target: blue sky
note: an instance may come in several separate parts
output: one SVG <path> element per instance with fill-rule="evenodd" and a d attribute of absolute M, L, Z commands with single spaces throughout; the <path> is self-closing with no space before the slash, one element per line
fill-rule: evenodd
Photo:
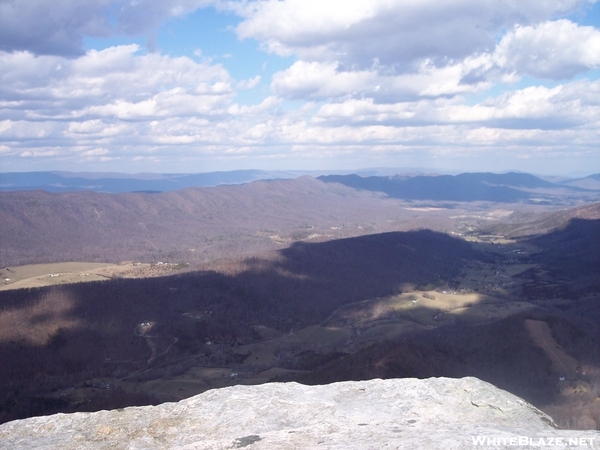
<path fill-rule="evenodd" d="M 480 0 L 440 0 L 351 2 L 335 0 L 234 1 L 220 0 L 40 0 L 15 1 L 0 0 L 0 172 L 45 170 L 143 172 L 198 172 L 249 168 L 342 170 L 372 167 L 421 167 L 439 171 L 494 171 L 519 170 L 542 174 L 580 175 L 600 172 L 600 2 L 588 0 L 508 1 Z"/>

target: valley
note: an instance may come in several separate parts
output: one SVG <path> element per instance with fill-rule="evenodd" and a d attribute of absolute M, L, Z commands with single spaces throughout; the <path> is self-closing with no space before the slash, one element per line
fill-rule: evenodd
<path fill-rule="evenodd" d="M 52 202 L 63 205 L 71 194 L 55 194 L 32 215 L 30 208 L 17 213 L 14 195 L 4 204 L 7 225 L 28 222 L 41 240 L 85 239 L 91 255 L 111 254 L 108 262 L 76 262 L 76 246 L 61 245 L 56 253 L 34 256 L 35 242 L 20 256 L 4 234 L 4 261 L 0 291 L 0 356 L 11 363 L 0 367 L 0 421 L 61 411 L 85 411 L 175 401 L 218 387 L 281 381 L 321 384 L 335 381 L 399 377 L 476 376 L 524 398 L 548 413 L 566 428 L 597 428 L 599 423 L 600 349 L 599 204 L 560 206 L 488 202 L 408 201 L 306 179 L 278 181 L 273 185 L 290 193 L 282 196 L 263 182 L 208 193 L 202 192 L 173 193 L 149 216 L 151 196 L 136 195 L 135 220 L 156 220 L 157 230 L 145 235 L 146 247 L 137 247 L 141 235 L 128 231 L 129 197 L 98 197 L 94 207 L 100 214 L 102 231 L 114 239 L 87 239 L 85 227 L 73 235 L 54 225 Z M 27 253 L 26 260 L 55 258 L 43 264 L 17 265 Z M 156 252 L 173 236 L 172 250 Z M 67 209 L 81 212 L 86 204 L 73 203 Z M 199 221 L 198 210 L 208 219 L 218 212 L 220 219 Z M 266 200 L 251 203 L 257 189 Z M 117 230 L 130 237 L 126 249 Z M 38 213 L 44 218 L 44 227 L 35 224 Z M 32 204 L 21 196 L 20 205 Z M 179 202 L 184 194 L 191 203 Z"/>

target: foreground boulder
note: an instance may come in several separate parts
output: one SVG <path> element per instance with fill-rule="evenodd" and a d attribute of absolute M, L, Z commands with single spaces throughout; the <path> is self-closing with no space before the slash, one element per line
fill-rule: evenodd
<path fill-rule="evenodd" d="M 432 378 L 427 380 L 403 379 L 344 382 L 321 386 L 307 386 L 294 383 L 273 383 L 256 386 L 237 386 L 215 390 L 175 403 L 92 413 L 59 414 L 10 422 L 0 426 L 0 447 L 14 449 L 183 449 L 295 449 L 318 448 L 341 449 L 396 449 L 533 448 L 587 448 L 600 447 L 600 431 L 566 431 L 557 429 L 552 419 L 523 400 L 476 378 L 451 379 L 445 378 Z"/>

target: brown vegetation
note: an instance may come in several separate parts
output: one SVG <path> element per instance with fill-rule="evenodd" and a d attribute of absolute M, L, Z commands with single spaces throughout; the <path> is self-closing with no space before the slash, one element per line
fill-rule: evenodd
<path fill-rule="evenodd" d="M 311 383 L 378 377 L 476 376 L 514 393 L 555 414 L 569 427 L 590 426 L 598 380 L 593 374 L 599 364 L 598 347 L 600 309 L 597 297 L 551 303 L 543 297 L 531 300 L 535 303 L 519 302 L 519 283 L 529 283 L 530 277 L 519 278 L 509 291 L 499 284 L 486 295 L 474 293 L 475 279 L 503 278 L 511 266 L 502 266 L 507 249 L 488 246 L 486 252 L 475 251 L 468 243 L 439 233 L 421 231 L 366 236 L 312 244 L 299 242 L 266 258 L 216 261 L 212 269 L 153 279 L 120 279 L 0 293 L 0 356 L 9 363 L 0 368 L 3 397 L 0 404 L 2 421 L 39 414 L 120 406 L 123 402 L 150 403 L 181 398 L 214 387 L 240 382 L 256 383 L 272 380 L 294 380 Z M 567 357 L 580 368 L 573 374 L 557 373 L 548 354 L 526 324 L 542 322 Z M 433 286 L 436 291 L 410 292 L 417 287 Z M 580 413 L 567 421 L 567 411 Z M 543 279 L 543 264 L 535 268 Z M 565 386 L 580 386 L 569 391 Z"/>
<path fill-rule="evenodd" d="M 0 192 L 0 216 L 2 220 L 2 232 L 0 236 L 0 267 L 16 265 L 71 261 L 108 262 L 118 263 L 122 261 L 203 263 L 219 258 L 239 257 L 279 249 L 297 240 L 315 242 L 368 234 L 426 228 L 438 231 L 468 233 L 484 225 L 500 222 L 500 228 L 512 227 L 515 222 L 528 222 L 527 229 L 532 235 L 560 219 L 551 217 L 543 223 L 534 221 L 553 207 L 515 204 L 509 206 L 482 202 L 463 202 L 405 201 L 389 198 L 380 193 L 360 191 L 335 183 L 325 183 L 307 176 L 292 180 L 258 181 L 246 185 L 197 188 L 154 194 L 135 193 L 109 194 L 90 192 L 72 192 L 55 194 L 39 191 Z M 498 215 L 496 209 L 503 210 L 509 207 L 515 217 Z M 586 217 L 592 214 L 581 209 L 576 217 Z"/>
<path fill-rule="evenodd" d="M 17 192 L 0 192 L 0 216 L 2 220 L 2 232 L 0 236 L 0 267 L 38 263 L 73 261 L 97 261 L 118 263 L 122 261 L 201 263 L 219 258 L 229 258 L 278 249 L 296 240 L 320 241 L 379 232 L 412 229 L 425 226 L 437 230 L 446 230 L 453 222 L 435 212 L 421 213 L 406 210 L 399 202 L 382 198 L 375 194 L 358 192 L 344 186 L 327 184 L 308 177 L 293 180 L 259 181 L 247 185 L 194 189 L 156 194 L 105 194 L 90 192 L 74 192 L 54 194 L 39 191 Z"/>
<path fill-rule="evenodd" d="M 179 399 L 207 389 L 237 383 L 295 380 L 311 383 L 378 377 L 478 376 L 535 403 L 569 427 L 598 427 L 597 401 L 599 388 L 600 340 L 599 220 L 570 219 L 550 234 L 515 242 L 502 235 L 476 235 L 479 225 L 511 216 L 503 210 L 474 213 L 463 205 L 451 210 L 410 205 L 310 179 L 148 195 L 1 193 L 0 206 L 5 227 L 0 241 L 4 262 L 58 260 L 108 260 L 185 261 L 202 270 L 176 272 L 173 266 L 137 266 L 99 281 L 0 292 L 0 358 L 7 363 L 0 365 L 0 421 L 59 411 L 88 410 Z M 424 226 L 456 232 L 468 230 L 478 242 L 474 244 L 430 230 L 373 234 L 389 228 Z M 560 359 L 576 369 L 558 374 L 554 343 L 561 348 Z M 127 278 L 152 274 L 155 278 Z"/>
<path fill-rule="evenodd" d="M 141 280 L 121 279 L 24 290 L 4 291 L 0 293 L 0 319 L 5 326 L 0 329 L 0 352 L 4 361 L 12 361 L 0 368 L 0 381 L 5 388 L 2 409 L 5 419 L 36 413 L 30 399 L 41 394 L 74 386 L 92 378 L 111 377 L 139 380 L 156 378 L 187 369 L 192 365 L 226 365 L 240 360 L 228 349 L 259 340 L 252 327 L 258 323 L 283 333 L 321 322 L 341 305 L 401 292 L 403 286 L 422 284 L 428 282 L 445 283 L 455 275 L 462 262 L 477 256 L 467 243 L 440 233 L 420 231 L 404 233 L 391 233 L 331 241 L 317 244 L 298 243 L 280 251 L 278 257 L 270 260 L 253 259 L 229 263 L 227 273 L 208 271 Z M 145 338 L 140 330 L 151 325 L 151 338 Z M 169 368 L 161 369 L 162 363 L 168 363 Z M 181 359 L 188 361 L 178 366 Z"/>

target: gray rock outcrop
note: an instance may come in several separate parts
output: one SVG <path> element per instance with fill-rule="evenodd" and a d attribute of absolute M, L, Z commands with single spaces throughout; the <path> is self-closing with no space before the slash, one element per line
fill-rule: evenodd
<path fill-rule="evenodd" d="M 294 383 L 273 383 L 256 386 L 237 386 L 213 390 L 179 402 L 90 413 L 59 414 L 10 422 L 0 426 L 0 447 L 13 450 L 22 449 L 223 449 L 246 448 L 250 450 L 267 449 L 454 449 L 477 448 L 587 448 L 600 447 L 600 431 L 559 431 L 551 418 L 519 398 L 475 378 L 452 379 L 432 378 L 427 380 L 407 379 L 377 380 L 338 383 L 322 386 L 307 386 Z"/>

